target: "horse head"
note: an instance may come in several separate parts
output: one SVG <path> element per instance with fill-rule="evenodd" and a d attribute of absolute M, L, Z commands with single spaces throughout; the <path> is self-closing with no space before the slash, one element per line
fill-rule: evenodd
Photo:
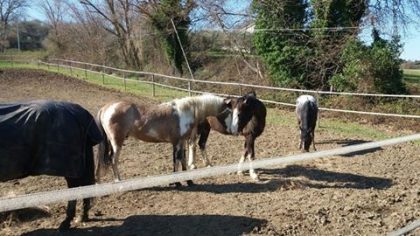
<path fill-rule="evenodd" d="M 232 115 L 232 122 L 231 133 L 235 135 L 238 135 L 248 123 L 257 112 L 257 108 L 260 107 L 258 99 L 256 97 L 256 93 L 252 91 L 243 96 L 233 100 L 232 103 L 233 114 Z"/>

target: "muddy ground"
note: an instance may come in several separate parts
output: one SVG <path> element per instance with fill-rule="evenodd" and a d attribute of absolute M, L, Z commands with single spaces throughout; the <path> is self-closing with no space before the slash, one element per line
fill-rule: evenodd
<path fill-rule="evenodd" d="M 371 150 L 361 153 L 298 163 L 291 165 L 259 170 L 260 176 L 264 182 L 256 183 L 247 176 L 227 175 L 211 178 L 196 180 L 196 186 L 178 188 L 163 186 L 97 198 L 90 214 L 92 220 L 86 223 L 72 223 L 76 228 L 62 235 L 275 235 L 382 235 L 402 227 L 420 217 L 420 165 L 419 144 L 408 143 Z M 80 104 L 95 114 L 102 105 L 113 100 L 127 99 L 140 103 L 158 104 L 152 98 L 138 97 L 95 86 L 57 74 L 27 70 L 5 70 L 0 73 L 0 102 L 35 99 L 53 99 L 71 101 Z M 0 235 L 61 235 L 55 230 L 64 218 L 66 202 L 15 211 L 11 213 L 0 213 Z M 120 170 L 124 179 L 136 176 L 146 176 L 172 173 L 171 145 L 146 143 L 129 138 L 121 154 Z M 257 158 L 297 154 L 297 129 L 290 126 L 268 124 L 262 136 L 257 139 L 256 146 Z M 0 183 L 0 197 L 65 188 L 64 178 L 39 176 Z M 222 136 L 212 131 L 208 144 L 208 152 L 214 164 L 219 165 L 237 162 L 242 152 L 243 137 Z M 362 137 L 340 135 L 324 128 L 317 132 L 317 149 L 324 150 L 369 141 Z M 395 136 L 406 134 L 411 131 L 387 131 Z M 409 235 L 420 235 L 419 228 Z M 112 177 L 108 172 L 105 181 L 111 181 Z M 389 130 L 377 125 L 378 129 Z M 279 114 L 290 115 L 285 111 Z"/>

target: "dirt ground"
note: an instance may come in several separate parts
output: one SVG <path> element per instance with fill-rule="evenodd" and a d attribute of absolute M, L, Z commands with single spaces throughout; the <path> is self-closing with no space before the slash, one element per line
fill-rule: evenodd
<path fill-rule="evenodd" d="M 92 220 L 86 223 L 73 223 L 74 229 L 66 233 L 58 233 L 56 229 L 64 218 L 66 206 L 65 202 L 0 214 L 0 235 L 190 235 L 384 235 L 420 218 L 420 167 L 419 144 L 408 143 L 399 145 L 370 150 L 357 154 L 327 158 L 268 169 L 260 169 L 261 184 L 254 182 L 247 176 L 239 176 L 235 174 L 197 180 L 195 186 L 178 188 L 163 186 L 97 198 L 90 213 Z M 158 103 L 150 97 L 138 97 L 95 86 L 60 75 L 30 70 L 5 70 L 0 73 L 0 102 L 36 99 L 50 99 L 63 100 L 79 103 L 94 114 L 106 103 L 113 100 L 127 99 L 140 103 Z M 172 169 L 171 148 L 170 144 L 153 144 L 131 139 L 126 140 L 120 159 L 120 168 L 123 179 L 139 176 L 170 174 Z M 297 128 L 269 124 L 263 134 L 256 141 L 256 158 L 297 154 Z M 64 178 L 39 176 L 0 183 L 0 197 L 65 188 Z M 212 131 L 208 144 L 208 153 L 215 165 L 219 165 L 237 162 L 242 153 L 243 137 L 223 136 Z M 369 141 L 357 136 L 344 136 L 322 129 L 317 134 L 317 149 L 324 150 Z M 104 181 L 111 181 L 113 173 L 108 173 Z M 420 235 L 419 228 L 408 235 Z M 391 135 L 398 136 L 404 133 L 389 131 Z"/>

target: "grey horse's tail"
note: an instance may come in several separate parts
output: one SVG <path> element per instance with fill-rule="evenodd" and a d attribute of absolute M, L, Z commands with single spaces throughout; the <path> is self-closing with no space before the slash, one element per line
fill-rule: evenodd
<path fill-rule="evenodd" d="M 96 177 L 98 181 L 101 177 L 105 175 L 109 168 L 111 164 L 112 148 L 110 151 L 110 142 L 101 122 L 102 111 L 101 109 L 98 113 L 96 118 L 96 122 L 104 138 L 103 139 L 98 145 L 98 151 L 95 160 L 96 164 L 97 162 L 96 173 Z"/>

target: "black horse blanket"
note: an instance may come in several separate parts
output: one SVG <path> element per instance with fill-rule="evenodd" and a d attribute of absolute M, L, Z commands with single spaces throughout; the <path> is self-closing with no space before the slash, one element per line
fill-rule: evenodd
<path fill-rule="evenodd" d="M 38 175 L 42 174 L 77 178 L 82 176 L 85 170 L 86 158 L 92 158 L 92 146 L 100 142 L 103 137 L 94 119 L 90 113 L 79 105 L 73 103 L 41 100 L 22 103 L 6 104 L 0 104 L 0 181 L 4 181 L 12 179 L 21 178 L 31 175 Z M 86 154 L 90 152 L 90 157 Z"/>

